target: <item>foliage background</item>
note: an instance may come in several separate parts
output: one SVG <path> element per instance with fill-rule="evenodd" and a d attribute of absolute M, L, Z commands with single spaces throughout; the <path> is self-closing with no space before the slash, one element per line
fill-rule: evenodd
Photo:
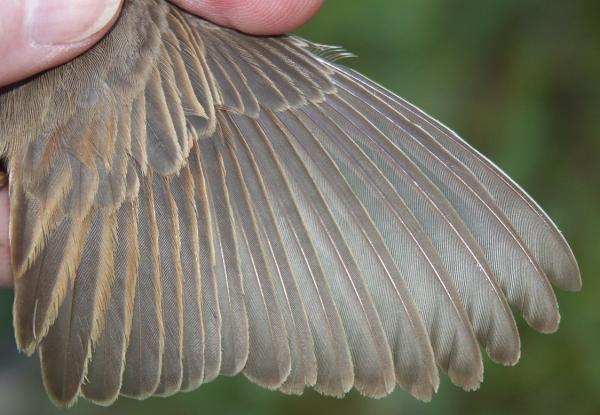
<path fill-rule="evenodd" d="M 386 399 L 370 400 L 353 393 L 343 400 L 329 399 L 310 391 L 302 397 L 291 397 L 257 388 L 242 377 L 218 379 L 194 392 L 169 398 L 138 402 L 124 399 L 108 409 L 82 402 L 69 411 L 53 408 L 44 395 L 36 359 L 28 359 L 15 353 L 11 314 L 12 292 L 0 290 L 0 413 L 9 415 L 32 414 L 278 414 L 334 413 L 355 414 L 435 414 L 600 413 L 600 280 L 600 100 L 600 2 L 593 0 L 550 1 L 538 0 L 329 0 L 319 15 L 298 33 L 307 38 L 322 43 L 342 45 L 360 57 L 344 61 L 443 121 L 508 172 L 549 212 L 571 243 L 581 266 L 585 289 L 579 294 L 557 292 L 563 317 L 559 332 L 551 336 L 538 334 L 522 325 L 522 361 L 514 368 L 505 368 L 486 361 L 486 379 L 479 391 L 466 393 L 443 380 L 438 394 L 430 404 L 419 403 L 399 389 Z"/>

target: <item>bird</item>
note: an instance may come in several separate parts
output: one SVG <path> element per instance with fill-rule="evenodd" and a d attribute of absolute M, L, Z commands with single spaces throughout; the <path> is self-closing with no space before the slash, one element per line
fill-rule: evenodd
<path fill-rule="evenodd" d="M 417 399 L 428 401 L 438 389 L 440 370 L 465 391 L 476 389 L 483 379 L 482 352 L 499 364 L 514 365 L 520 357 L 520 337 L 511 307 L 535 330 L 547 333 L 557 330 L 560 318 L 554 287 L 574 292 L 581 288 L 581 275 L 571 248 L 552 220 L 530 196 L 494 164 L 447 127 L 388 90 L 335 60 L 346 52 L 292 36 L 252 36 L 208 22 L 162 0 L 126 0 L 116 26 L 88 52 L 71 61 L 0 91 L 0 155 L 5 162 L 9 180 L 11 265 L 15 279 L 14 326 L 18 349 L 28 355 L 39 354 L 43 382 L 52 403 L 70 407 L 81 397 L 106 406 L 123 396 L 140 399 L 195 389 L 219 376 L 240 374 L 265 388 L 300 395 L 308 386 L 325 395 L 341 397 L 352 389 L 372 398 L 388 395 L 399 385 Z"/>

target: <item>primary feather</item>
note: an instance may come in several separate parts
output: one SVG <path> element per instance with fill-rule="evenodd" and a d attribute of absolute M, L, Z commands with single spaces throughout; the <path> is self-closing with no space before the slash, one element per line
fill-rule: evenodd
<path fill-rule="evenodd" d="M 581 285 L 577 264 L 563 236 L 533 200 L 501 171 L 451 131 L 400 98 L 353 71 L 328 61 L 322 48 L 295 37 L 251 37 L 204 21 L 162 1 L 127 0 L 121 18 L 109 35 L 84 56 L 0 93 L 0 149 L 8 162 L 10 178 L 12 262 L 16 280 L 15 329 L 19 348 L 29 353 L 39 350 L 46 389 L 55 403 L 70 405 L 80 396 L 109 405 L 121 394 L 138 398 L 190 390 L 220 375 L 243 373 L 260 386 L 300 394 L 307 385 L 327 395 L 341 396 L 354 387 L 368 396 L 388 395 L 398 383 L 418 398 L 428 400 L 439 385 L 437 364 L 463 389 L 476 389 L 484 376 L 479 343 L 494 361 L 514 365 L 521 349 L 511 304 L 534 329 L 549 332 L 558 328 L 558 308 L 551 284 L 574 291 Z"/>

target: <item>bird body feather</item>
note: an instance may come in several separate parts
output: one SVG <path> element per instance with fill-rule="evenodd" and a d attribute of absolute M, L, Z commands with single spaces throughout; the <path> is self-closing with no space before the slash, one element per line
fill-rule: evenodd
<path fill-rule="evenodd" d="M 556 331 L 560 317 L 552 285 L 576 291 L 581 283 L 577 265 L 568 244 L 541 208 L 499 169 L 450 130 L 405 101 L 353 71 L 326 59 L 322 48 L 294 36 L 254 37 L 208 23 L 160 0 L 127 0 L 115 28 L 84 56 L 0 93 L 0 152 L 8 161 L 11 209 L 10 232 L 16 291 L 14 318 L 18 347 L 29 354 L 39 350 L 46 388 L 54 403 L 70 405 L 80 396 L 108 405 L 120 395 L 142 398 L 193 389 L 221 374 L 243 373 L 257 384 L 289 393 L 301 393 L 307 385 L 327 395 L 341 396 L 354 387 L 368 396 L 386 396 L 398 383 L 419 399 L 429 400 L 439 384 L 437 365 L 465 390 L 477 388 L 484 374 L 479 343 L 493 360 L 512 365 L 519 359 L 520 339 L 509 305 L 514 307 L 535 330 Z"/>

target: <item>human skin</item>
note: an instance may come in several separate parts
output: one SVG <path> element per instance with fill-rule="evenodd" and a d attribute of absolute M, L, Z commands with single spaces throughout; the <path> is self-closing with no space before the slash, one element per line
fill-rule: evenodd
<path fill-rule="evenodd" d="M 0 67 L 0 87 L 19 81 L 37 73 L 70 60 L 89 49 L 107 32 L 115 21 L 122 5 L 122 0 L 9 0 L 4 3 L 0 19 L 0 59 L 3 63 Z M 321 6 L 324 0 L 173 0 L 172 2 L 189 11 L 221 25 L 232 27 L 247 33 L 263 35 L 285 33 L 298 27 L 310 19 Z M 0 192 L 0 287 L 12 287 L 13 281 L 10 264 L 10 250 L 8 230 L 9 216 L 8 188 L 4 187 Z M 43 4 L 44 10 L 35 9 L 35 4 Z"/>

